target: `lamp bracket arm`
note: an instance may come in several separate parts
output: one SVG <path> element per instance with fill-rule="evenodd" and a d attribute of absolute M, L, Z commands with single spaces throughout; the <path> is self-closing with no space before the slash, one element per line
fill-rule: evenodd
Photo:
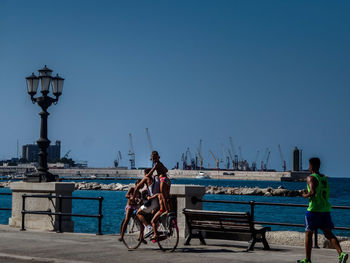
<path fill-rule="evenodd" d="M 34 105 L 37 101 L 37 98 L 34 97 L 34 95 L 31 95 L 31 100 Z"/>

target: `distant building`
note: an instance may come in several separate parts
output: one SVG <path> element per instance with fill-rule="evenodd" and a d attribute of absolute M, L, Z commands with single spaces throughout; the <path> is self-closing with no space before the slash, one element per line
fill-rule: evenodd
<path fill-rule="evenodd" d="M 296 146 L 293 150 L 292 157 L 292 169 L 293 173 L 295 171 L 300 171 L 301 169 L 300 170 L 301 166 L 300 168 L 301 160 L 301 150 L 299 150 Z"/>
<path fill-rule="evenodd" d="M 29 144 L 27 145 L 23 145 L 22 148 L 22 157 L 25 161 L 30 162 L 36 162 L 38 161 L 39 147 L 37 145 L 33 144 Z"/>
<path fill-rule="evenodd" d="M 22 148 L 22 158 L 28 162 L 37 162 L 38 160 L 38 155 L 40 150 L 38 146 L 35 144 L 29 144 L 27 145 L 23 145 Z M 56 141 L 54 145 L 50 145 L 48 148 L 47 153 L 47 158 L 48 162 L 57 162 L 61 159 L 60 155 L 61 149 L 61 143 L 60 141 Z"/>

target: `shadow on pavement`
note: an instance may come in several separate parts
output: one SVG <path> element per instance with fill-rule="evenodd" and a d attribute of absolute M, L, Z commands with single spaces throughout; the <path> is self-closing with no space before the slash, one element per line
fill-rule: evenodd
<path fill-rule="evenodd" d="M 228 249 L 216 249 L 198 248 L 177 248 L 173 253 L 179 252 L 182 253 L 224 253 L 222 252 L 229 253 L 233 253 L 242 252 L 240 251 L 236 251 Z"/>

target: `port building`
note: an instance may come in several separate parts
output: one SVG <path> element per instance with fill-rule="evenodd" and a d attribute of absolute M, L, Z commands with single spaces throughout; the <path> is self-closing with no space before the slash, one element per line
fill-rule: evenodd
<path fill-rule="evenodd" d="M 38 156 L 40 149 L 37 144 L 28 144 L 22 146 L 22 158 L 28 162 L 37 162 L 38 160 Z M 50 145 L 48 148 L 47 152 L 47 156 L 48 162 L 58 162 L 61 158 L 61 141 L 57 140 L 54 145 Z"/>

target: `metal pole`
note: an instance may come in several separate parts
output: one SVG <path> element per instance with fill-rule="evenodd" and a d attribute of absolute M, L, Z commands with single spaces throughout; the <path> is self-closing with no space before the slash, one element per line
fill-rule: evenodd
<path fill-rule="evenodd" d="M 61 195 L 58 196 L 59 206 L 59 222 L 58 233 L 62 233 L 62 200 L 63 202 L 62 197 Z"/>
<path fill-rule="evenodd" d="M 100 197 L 98 198 L 99 202 L 99 210 L 98 225 L 98 234 L 96 235 L 102 235 L 102 216 L 103 218 L 102 211 L 102 205 L 103 197 Z"/>
<path fill-rule="evenodd" d="M 23 194 L 22 197 L 22 212 L 21 210 L 22 218 L 22 224 L 21 231 L 25 231 L 25 202 L 26 194 Z"/>
<path fill-rule="evenodd" d="M 37 142 L 39 149 L 40 147 L 39 157 L 38 164 L 39 162 L 38 171 L 39 171 L 44 175 L 46 174 L 48 170 L 47 159 L 47 149 L 50 144 L 50 142 L 47 137 L 47 120 L 49 113 L 45 110 L 47 109 L 43 109 L 43 110 L 40 114 L 41 118 L 40 137 L 38 141 Z"/>
<path fill-rule="evenodd" d="M 48 96 L 46 91 L 41 97 L 37 98 L 37 102 L 39 106 L 40 106 L 42 110 L 39 114 L 41 117 L 40 138 L 37 142 L 38 147 L 40 148 L 39 157 L 38 164 L 39 162 L 38 173 L 40 176 L 40 181 L 49 182 L 56 181 L 56 177 L 49 172 L 48 173 L 47 154 L 47 150 L 50 144 L 50 140 L 49 140 L 47 135 L 48 133 L 48 127 L 47 122 L 49 114 L 47 111 L 48 107 L 56 100 Z"/>

